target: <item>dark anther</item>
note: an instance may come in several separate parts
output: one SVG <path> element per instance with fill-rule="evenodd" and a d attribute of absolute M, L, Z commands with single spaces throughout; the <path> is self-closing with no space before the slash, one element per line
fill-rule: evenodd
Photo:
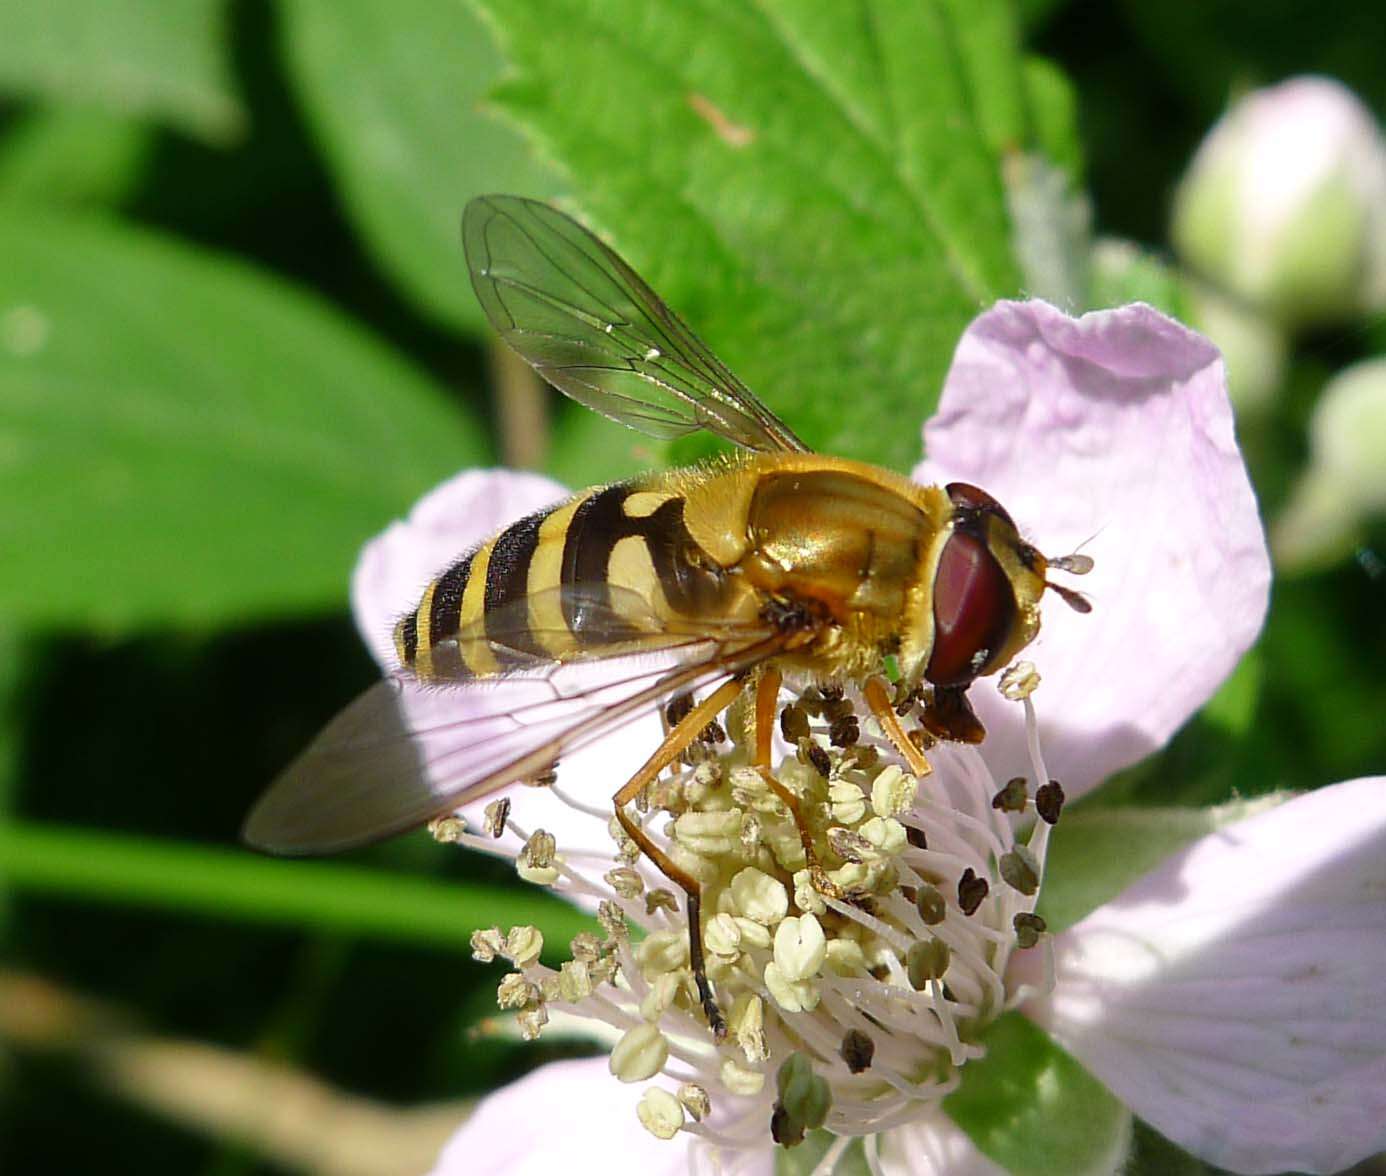
<path fill-rule="evenodd" d="M 829 723 L 833 723 L 852 714 L 854 709 L 852 703 L 844 698 L 836 700 L 824 700 L 821 709 L 822 718 Z"/>
<path fill-rule="evenodd" d="M 511 800 L 508 796 L 498 800 L 492 825 L 492 836 L 498 840 L 503 834 L 507 825 L 511 809 Z"/>
<path fill-rule="evenodd" d="M 770 1125 L 772 1140 L 782 1147 L 793 1147 L 802 1142 L 805 1134 L 803 1125 L 796 1123 L 782 1105 L 777 1102 L 772 1113 Z"/>
<path fill-rule="evenodd" d="M 856 743 L 860 735 L 859 721 L 854 714 L 848 714 L 834 721 L 829 732 L 829 740 L 832 745 L 838 747 L 847 747 Z"/>
<path fill-rule="evenodd" d="M 810 765 L 825 779 L 829 777 L 832 767 L 831 760 L 826 750 L 811 741 L 807 741 L 807 754 Z"/>
<path fill-rule="evenodd" d="M 1026 778 L 1017 776 L 1009 780 L 1005 786 L 994 795 L 991 802 L 992 808 L 1001 811 L 1018 813 L 1024 811 L 1028 795 Z"/>
<path fill-rule="evenodd" d="M 676 696 L 667 703 L 665 710 L 665 716 L 670 727 L 675 726 L 690 713 L 694 705 L 694 700 L 691 694 L 685 693 Z"/>
<path fill-rule="evenodd" d="M 707 744 L 716 744 L 726 741 L 727 737 L 724 729 L 718 721 L 712 719 L 703 729 L 699 736 L 701 742 Z"/>
<path fill-rule="evenodd" d="M 915 848 L 920 849 L 927 849 L 928 847 L 925 831 L 913 825 L 906 824 L 905 827 L 906 838 L 908 843 Z"/>
<path fill-rule="evenodd" d="M 1030 948 L 1036 945 L 1040 936 L 1047 929 L 1047 924 L 1042 917 L 1032 913 L 1022 912 L 1016 914 L 1013 919 L 1013 925 L 1017 938 L 1017 946 L 1022 949 Z"/>
<path fill-rule="evenodd" d="M 921 751 L 926 751 L 933 747 L 936 741 L 928 731 L 921 727 L 907 731 L 907 737 L 914 746 Z"/>
<path fill-rule="evenodd" d="M 852 1074 L 859 1074 L 870 1068 L 874 1057 L 875 1046 L 874 1041 L 869 1035 L 857 1029 L 851 1029 L 843 1036 L 839 1053 Z"/>
<path fill-rule="evenodd" d="M 810 728 L 807 715 L 801 706 L 788 705 L 781 711 L 780 720 L 781 732 L 787 742 L 797 745 L 799 739 L 808 737 L 810 733 Z"/>
<path fill-rule="evenodd" d="M 1038 813 L 1048 824 L 1053 825 L 1058 822 L 1065 799 L 1064 792 L 1058 781 L 1052 780 L 1038 789 L 1035 800 Z"/>
<path fill-rule="evenodd" d="M 989 892 L 989 885 L 986 879 L 977 876 L 970 866 L 963 873 L 958 884 L 958 899 L 959 905 L 964 914 L 970 916 L 975 913 Z"/>
<path fill-rule="evenodd" d="M 825 701 L 834 702 L 841 701 L 844 697 L 844 690 L 841 686 L 835 685 L 825 685 L 820 688 L 820 694 Z"/>
<path fill-rule="evenodd" d="M 850 749 L 851 762 L 859 769 L 869 771 L 879 764 L 880 755 L 879 751 L 875 746 L 868 744 L 858 744 Z"/>

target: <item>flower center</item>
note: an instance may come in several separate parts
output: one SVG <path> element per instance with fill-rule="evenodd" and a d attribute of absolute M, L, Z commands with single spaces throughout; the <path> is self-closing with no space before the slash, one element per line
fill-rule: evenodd
<path fill-rule="evenodd" d="M 909 774 L 853 689 L 809 688 L 781 695 L 779 757 L 774 776 L 799 799 L 797 820 L 754 767 L 741 703 L 708 728 L 677 770 L 653 784 L 639 805 L 641 825 L 701 887 L 707 973 L 727 1014 L 729 1037 L 718 1046 L 706 1026 L 690 967 L 684 904 L 611 820 L 617 862 L 597 880 L 542 831 L 526 834 L 500 806 L 491 811 L 498 824 L 525 842 L 517 861 L 522 874 L 578 896 L 597 897 L 602 936 L 584 934 L 572 942 L 572 959 L 556 971 L 537 963 L 542 941 L 534 928 L 479 931 L 472 940 L 477 959 L 505 956 L 517 968 L 500 985 L 500 1005 L 517 1011 L 523 1036 L 536 1037 L 554 1008 L 602 1021 L 620 1033 L 610 1064 L 615 1077 L 633 1083 L 663 1073 L 681 1083 L 676 1092 L 648 1090 L 638 1109 L 646 1128 L 666 1138 L 682 1128 L 735 1147 L 764 1142 L 766 1132 L 789 1145 L 820 1124 L 841 1135 L 871 1134 L 909 1120 L 956 1088 L 962 1066 L 982 1054 L 980 1031 L 1023 995 L 1005 983 L 1011 954 L 1040 942 L 1044 923 L 1035 913 L 1049 832 L 1062 804 L 1062 789 L 1045 777 L 1029 695 L 1038 679 L 1028 666 L 1004 674 L 1001 690 L 1025 707 L 1034 780 L 994 781 L 974 747 L 942 743 L 928 750 L 934 771 L 920 780 Z M 920 699 L 902 694 L 896 712 L 909 724 Z M 485 842 L 445 822 L 439 832 L 469 844 Z"/>

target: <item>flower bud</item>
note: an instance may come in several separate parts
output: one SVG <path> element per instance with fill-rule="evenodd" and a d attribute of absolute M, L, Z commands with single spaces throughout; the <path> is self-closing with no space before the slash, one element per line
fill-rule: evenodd
<path fill-rule="evenodd" d="M 1320 395 L 1310 423 L 1311 458 L 1290 495 L 1290 501 L 1272 529 L 1272 546 L 1278 566 L 1287 571 L 1304 570 L 1346 553 L 1354 543 L 1361 522 L 1370 514 L 1386 512 L 1386 359 L 1379 358 L 1355 364 L 1332 379 Z"/>
<path fill-rule="evenodd" d="M 1233 105 L 1203 141 L 1176 194 L 1172 237 L 1184 261 L 1199 275 L 1289 325 L 1327 321 L 1386 302 L 1386 144 L 1369 111 L 1347 88 L 1329 78 L 1301 77 L 1247 95 Z"/>

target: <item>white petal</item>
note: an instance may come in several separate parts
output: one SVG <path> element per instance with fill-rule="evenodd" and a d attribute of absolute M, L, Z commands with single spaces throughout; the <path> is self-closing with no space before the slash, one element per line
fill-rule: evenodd
<path fill-rule="evenodd" d="M 968 481 L 997 496 L 1030 541 L 1051 557 L 1082 548 L 1096 560 L 1093 572 L 1081 580 L 1056 571 L 1053 577 L 1090 595 L 1093 613 L 1076 615 L 1054 597 L 1045 600 L 1042 634 L 1023 655 L 1036 663 L 1043 680 L 1035 698 L 1049 770 L 1073 797 L 1158 747 L 1210 696 L 1258 634 L 1266 609 L 1270 568 L 1254 495 L 1235 438 L 1221 359 L 1209 341 L 1147 306 L 1134 305 L 1072 319 L 1043 302 L 999 303 L 971 324 L 958 346 L 937 413 L 925 427 L 927 459 L 914 473 L 919 482 Z M 974 687 L 970 695 L 990 733 L 982 752 L 999 779 L 1029 773 L 1020 707 L 1003 702 L 989 680 Z"/>
<path fill-rule="evenodd" d="M 1006 1171 L 982 1153 L 965 1133 L 941 1110 L 933 1107 L 913 1122 L 881 1133 L 877 1138 L 881 1167 L 888 1176 L 1006 1176 Z"/>
<path fill-rule="evenodd" d="M 1200 840 L 1055 939 L 1058 983 L 1053 995 L 1026 1010 L 1139 1115 L 1184 1148 L 1236 1173 L 1337 1172 L 1386 1147 L 1386 777 L 1347 782 L 1301 797 Z"/>
<path fill-rule="evenodd" d="M 611 1078 L 605 1057 L 548 1064 L 484 1099 L 443 1149 L 430 1176 L 473 1176 L 479 1172 L 513 1176 L 553 1176 L 557 1173 L 627 1172 L 650 1176 L 686 1176 L 691 1171 L 736 1173 L 740 1176 L 771 1176 L 774 1156 L 769 1146 L 751 1151 L 718 1152 L 685 1130 L 666 1142 L 657 1139 L 642 1127 L 635 1112 L 640 1092 Z"/>

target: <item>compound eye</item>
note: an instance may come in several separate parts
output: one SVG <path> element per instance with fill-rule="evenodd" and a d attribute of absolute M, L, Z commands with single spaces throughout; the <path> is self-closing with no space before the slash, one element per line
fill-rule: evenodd
<path fill-rule="evenodd" d="M 925 676 L 932 684 L 944 686 L 965 685 L 973 680 L 992 657 L 1005 646 L 1016 617 L 1017 607 L 1010 581 L 982 538 L 965 531 L 954 531 L 944 545 L 933 586 L 935 631 L 933 648 Z"/>
<path fill-rule="evenodd" d="M 945 488 L 955 508 L 969 509 L 994 513 L 1013 526 L 1013 520 L 997 500 L 985 491 L 971 484 L 959 482 L 948 483 Z"/>

